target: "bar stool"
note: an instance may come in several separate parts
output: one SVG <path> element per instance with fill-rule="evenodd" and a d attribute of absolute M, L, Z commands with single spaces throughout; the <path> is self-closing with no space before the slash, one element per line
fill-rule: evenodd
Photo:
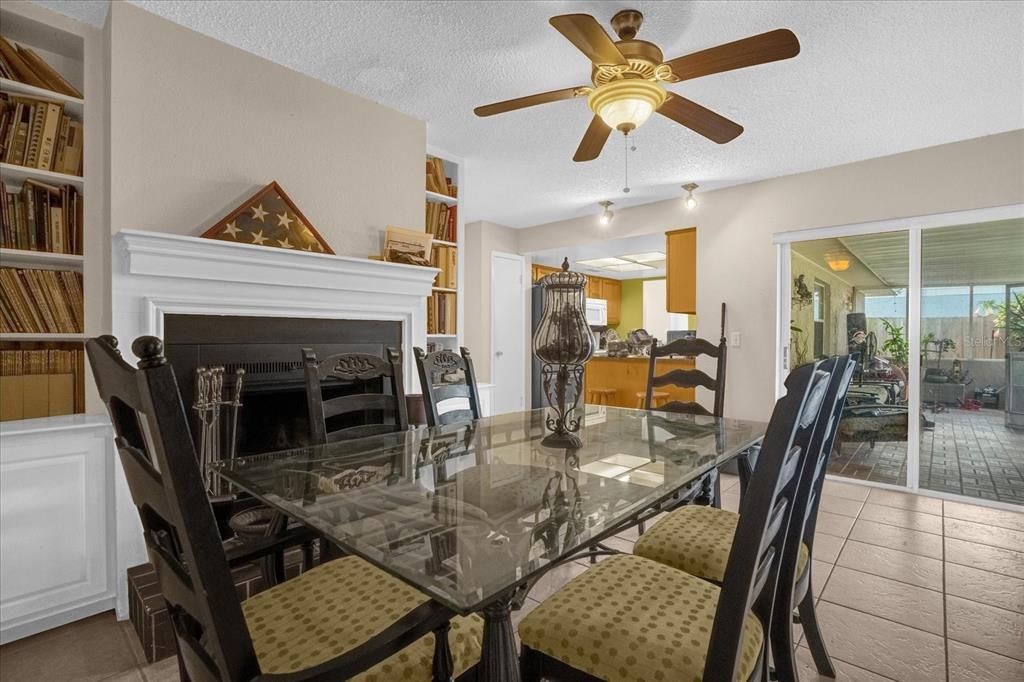
<path fill-rule="evenodd" d="M 668 392 L 658 391 L 654 391 L 652 392 L 650 409 L 656 409 L 662 406 L 668 402 L 670 396 Z M 636 409 L 644 409 L 644 405 L 646 396 L 646 392 L 641 391 L 636 393 L 637 401 Z"/>
<path fill-rule="evenodd" d="M 588 389 L 588 395 L 587 402 L 591 404 L 604 405 L 611 405 L 616 395 L 617 389 L 602 387 Z"/>

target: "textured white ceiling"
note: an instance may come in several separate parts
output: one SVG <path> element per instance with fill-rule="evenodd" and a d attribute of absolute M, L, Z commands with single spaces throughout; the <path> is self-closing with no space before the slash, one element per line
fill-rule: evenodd
<path fill-rule="evenodd" d="M 1024 2 L 959 2 L 384 2 L 133 0 L 134 4 L 198 31 L 427 121 L 430 144 L 468 158 L 471 173 L 464 197 L 466 217 L 520 227 L 596 212 L 598 200 L 613 199 L 619 208 L 680 194 L 679 185 L 689 181 L 715 188 L 855 161 L 1024 127 Z M 617 133 L 598 160 L 578 165 L 570 159 L 591 116 L 582 98 L 481 120 L 471 113 L 475 105 L 588 82 L 590 63 L 546 22 L 551 15 L 586 11 L 605 23 L 624 6 L 640 9 L 647 16 L 639 37 L 659 43 L 667 59 L 779 27 L 792 28 L 802 43 L 798 58 L 676 84 L 672 89 L 741 123 L 746 131 L 737 140 L 721 147 L 656 115 L 637 132 L 637 151 L 630 154 L 630 195 L 622 195 L 624 148 Z M 102 22 L 104 2 L 36 1 L 95 24 Z"/>

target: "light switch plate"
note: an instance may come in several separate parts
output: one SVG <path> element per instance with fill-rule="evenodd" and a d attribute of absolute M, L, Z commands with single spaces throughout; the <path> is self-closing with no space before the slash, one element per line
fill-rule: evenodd
<path fill-rule="evenodd" d="M 733 347 L 741 347 L 741 332 L 737 331 L 730 332 L 730 341 L 729 345 Z"/>

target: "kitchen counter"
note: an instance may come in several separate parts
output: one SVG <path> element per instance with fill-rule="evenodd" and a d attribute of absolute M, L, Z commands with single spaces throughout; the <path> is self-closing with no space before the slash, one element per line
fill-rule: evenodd
<path fill-rule="evenodd" d="M 610 357 L 606 355 L 595 355 L 587 364 L 585 370 L 585 385 L 587 402 L 594 402 L 589 391 L 599 388 L 615 389 L 615 395 L 609 404 L 621 407 L 636 408 L 642 406 L 642 398 L 638 398 L 637 394 L 646 392 L 649 357 L 641 355 L 622 357 Z M 692 369 L 695 365 L 694 359 L 689 357 L 658 358 L 657 365 L 657 374 L 663 374 L 673 369 Z M 666 386 L 655 389 L 669 394 L 669 400 L 694 401 L 694 389 L 686 389 L 673 386 Z"/>

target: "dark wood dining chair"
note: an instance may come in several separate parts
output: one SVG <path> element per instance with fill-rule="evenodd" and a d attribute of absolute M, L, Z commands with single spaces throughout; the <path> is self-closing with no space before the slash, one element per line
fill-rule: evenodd
<path fill-rule="evenodd" d="M 398 351 L 388 347 L 385 359 L 367 353 L 347 353 L 332 355 L 319 360 L 311 348 L 302 348 L 311 441 L 315 445 L 361 437 L 407 430 L 409 426 L 403 380 L 401 357 Z"/>
<path fill-rule="evenodd" d="M 469 350 L 462 346 L 459 353 L 446 349 L 428 353 L 416 346 L 414 351 L 424 402 L 427 424 L 433 426 L 471 421 L 481 418 L 481 412 L 474 366 Z M 457 400 L 466 404 L 452 407 L 440 405 L 449 400 Z"/>
<path fill-rule="evenodd" d="M 794 605 L 800 604 L 801 622 L 809 645 L 815 648 L 815 659 L 823 675 L 832 670 L 816 618 L 813 596 L 810 591 L 813 543 L 813 521 L 817 511 L 817 494 L 824 479 L 825 466 L 855 364 L 847 355 L 816 363 L 818 373 L 826 374 L 830 379 L 818 386 L 816 402 L 821 405 L 818 417 L 811 427 L 802 429 L 796 443 L 808 452 L 808 461 L 793 500 L 794 516 L 787 530 L 781 558 L 779 583 L 775 596 L 776 609 L 770 638 L 778 679 L 789 682 L 796 679 L 790 623 Z M 740 513 L 704 507 L 690 507 L 677 510 L 657 522 L 634 546 L 634 553 L 721 585 L 734 543 L 734 531 L 745 514 L 750 513 L 745 496 L 741 501 Z"/>
<path fill-rule="evenodd" d="M 447 679 L 456 674 L 473 679 L 483 625 L 479 618 L 457 618 L 423 594 L 357 557 L 348 557 L 324 564 L 241 602 L 231 578 L 229 557 L 225 554 L 205 489 L 174 372 L 163 355 L 162 341 L 154 337 L 139 337 L 131 348 L 140 359 L 136 370 L 121 358 L 114 336 L 87 340 L 86 349 L 101 398 L 107 406 L 116 436 L 115 441 L 133 500 L 139 512 L 148 553 L 156 571 L 176 640 L 181 680 L 236 682 L 255 680 L 339 680 L 365 673 L 360 680 Z"/>
<path fill-rule="evenodd" d="M 742 516 L 735 530 L 733 544 L 742 550 L 730 553 L 721 587 L 651 559 L 627 554 L 612 556 L 576 577 L 529 613 L 518 626 L 522 644 L 521 665 L 523 681 L 556 680 L 604 680 L 611 682 L 664 679 L 721 682 L 768 680 L 767 633 L 771 631 L 772 605 L 786 533 L 800 476 L 809 455 L 797 442 L 816 420 L 822 402 L 815 400 L 828 376 L 810 365 L 794 371 L 787 380 L 787 394 L 776 403 L 764 440 L 762 461 L 748 491 L 749 513 Z"/>
<path fill-rule="evenodd" d="M 680 339 L 664 345 L 659 345 L 656 340 L 651 344 L 646 392 L 643 409 L 708 416 L 722 418 L 724 411 L 727 353 L 727 344 L 725 336 L 725 318 L 726 306 L 723 302 L 721 312 L 721 337 L 717 345 L 705 339 L 693 338 Z M 672 386 L 695 390 L 700 386 L 713 392 L 712 410 L 708 409 L 695 400 L 689 401 L 676 400 L 662 401 L 655 405 L 654 397 L 658 387 Z M 674 369 L 662 374 L 657 373 L 657 359 L 674 356 L 697 358 L 701 356 L 708 356 L 716 359 L 716 370 L 714 378 L 699 369 Z M 685 500 L 708 502 L 715 506 L 720 506 L 720 479 L 718 471 L 712 471 L 704 483 L 702 494 L 697 499 Z"/>
<path fill-rule="evenodd" d="M 782 564 L 777 595 L 776 617 L 771 638 L 776 673 L 782 682 L 797 682 L 799 678 L 790 623 L 795 607 L 799 615 L 797 619 L 804 632 L 806 642 L 819 673 L 827 677 L 836 678 L 836 672 L 829 655 L 817 618 L 814 595 L 812 589 L 813 552 L 816 523 L 828 462 L 832 452 L 851 383 L 859 362 L 859 353 L 832 359 L 834 369 L 824 401 L 822 415 L 815 428 L 810 447 L 813 459 L 809 463 L 796 494 L 795 509 L 804 513 L 795 512 L 790 524 L 785 551 L 786 560 Z"/>

